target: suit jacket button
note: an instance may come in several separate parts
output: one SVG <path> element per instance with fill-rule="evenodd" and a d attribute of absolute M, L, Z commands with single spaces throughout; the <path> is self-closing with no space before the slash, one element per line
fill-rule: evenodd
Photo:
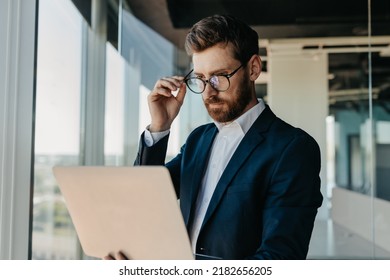
<path fill-rule="evenodd" d="M 205 251 L 205 248 L 202 247 L 198 249 L 201 251 Z"/>

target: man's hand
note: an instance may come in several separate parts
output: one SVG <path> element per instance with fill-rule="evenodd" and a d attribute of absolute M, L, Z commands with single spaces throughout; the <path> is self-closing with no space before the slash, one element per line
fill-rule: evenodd
<path fill-rule="evenodd" d="M 103 260 L 128 260 L 127 256 L 126 256 L 121 252 L 120 251 L 118 252 L 113 256 L 112 254 L 106 255 L 108 256 L 103 257 Z"/>
<path fill-rule="evenodd" d="M 157 81 L 153 89 L 148 97 L 148 101 L 149 109 L 151 116 L 151 123 L 149 129 L 152 132 L 159 132 L 164 131 L 169 129 L 173 121 L 178 114 L 183 103 L 186 92 L 186 86 L 183 81 L 183 77 L 177 76 L 172 76 L 174 77 L 163 78 Z M 173 95 L 172 92 L 179 90 L 176 96 Z"/>

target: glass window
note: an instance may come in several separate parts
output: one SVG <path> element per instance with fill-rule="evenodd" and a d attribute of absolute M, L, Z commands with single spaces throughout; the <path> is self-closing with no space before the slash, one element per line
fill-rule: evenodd
<path fill-rule="evenodd" d="M 52 1 L 48 0 L 41 0 L 39 4 L 38 51 L 35 144 L 33 216 L 32 259 L 78 259 L 78 241 L 64 202 L 52 173 L 52 167 L 56 165 L 75 165 L 79 164 L 80 138 L 80 107 L 82 18 L 71 2 L 67 0 Z"/>
<path fill-rule="evenodd" d="M 125 81 L 124 77 L 125 73 L 125 61 L 111 44 L 107 42 L 106 47 L 106 91 L 105 114 L 105 144 L 104 148 L 105 152 L 105 165 L 124 165 L 124 115 L 125 105 L 124 101 Z"/>
<path fill-rule="evenodd" d="M 169 76 L 179 74 L 175 66 L 177 48 L 171 43 L 141 22 L 134 17 L 130 12 L 124 10 L 123 14 L 122 31 L 122 55 L 126 60 L 132 72 L 138 73 L 127 77 L 131 84 L 131 90 L 126 93 L 134 104 L 138 107 L 138 116 L 127 121 L 134 122 L 134 126 L 139 128 L 131 132 L 138 137 L 150 122 L 149 112 L 147 102 L 147 97 L 157 80 L 165 76 Z M 172 124 L 167 154 L 168 158 L 177 154 L 181 146 L 179 130 L 181 116 Z M 186 114 L 182 111 L 180 115 Z M 131 111 L 131 108 L 126 109 Z"/>

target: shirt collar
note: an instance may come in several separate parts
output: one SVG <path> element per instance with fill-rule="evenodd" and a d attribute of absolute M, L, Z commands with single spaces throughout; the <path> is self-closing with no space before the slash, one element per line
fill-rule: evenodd
<path fill-rule="evenodd" d="M 265 108 L 265 105 L 263 100 L 262 99 L 258 99 L 258 103 L 253 107 L 238 118 L 232 122 L 227 124 L 214 121 L 214 122 L 217 127 L 220 131 L 223 127 L 232 125 L 234 123 L 238 124 L 239 128 L 240 127 L 244 134 L 246 134 L 249 130 L 252 125 L 255 121 L 260 115 Z"/>

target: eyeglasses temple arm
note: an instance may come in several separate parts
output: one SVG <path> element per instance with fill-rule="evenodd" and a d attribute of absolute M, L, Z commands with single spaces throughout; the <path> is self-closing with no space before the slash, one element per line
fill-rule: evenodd
<path fill-rule="evenodd" d="M 190 75 L 193 71 L 193 68 L 189 73 L 188 72 L 186 76 L 185 74 L 185 77 L 183 79 L 184 82 Z"/>

